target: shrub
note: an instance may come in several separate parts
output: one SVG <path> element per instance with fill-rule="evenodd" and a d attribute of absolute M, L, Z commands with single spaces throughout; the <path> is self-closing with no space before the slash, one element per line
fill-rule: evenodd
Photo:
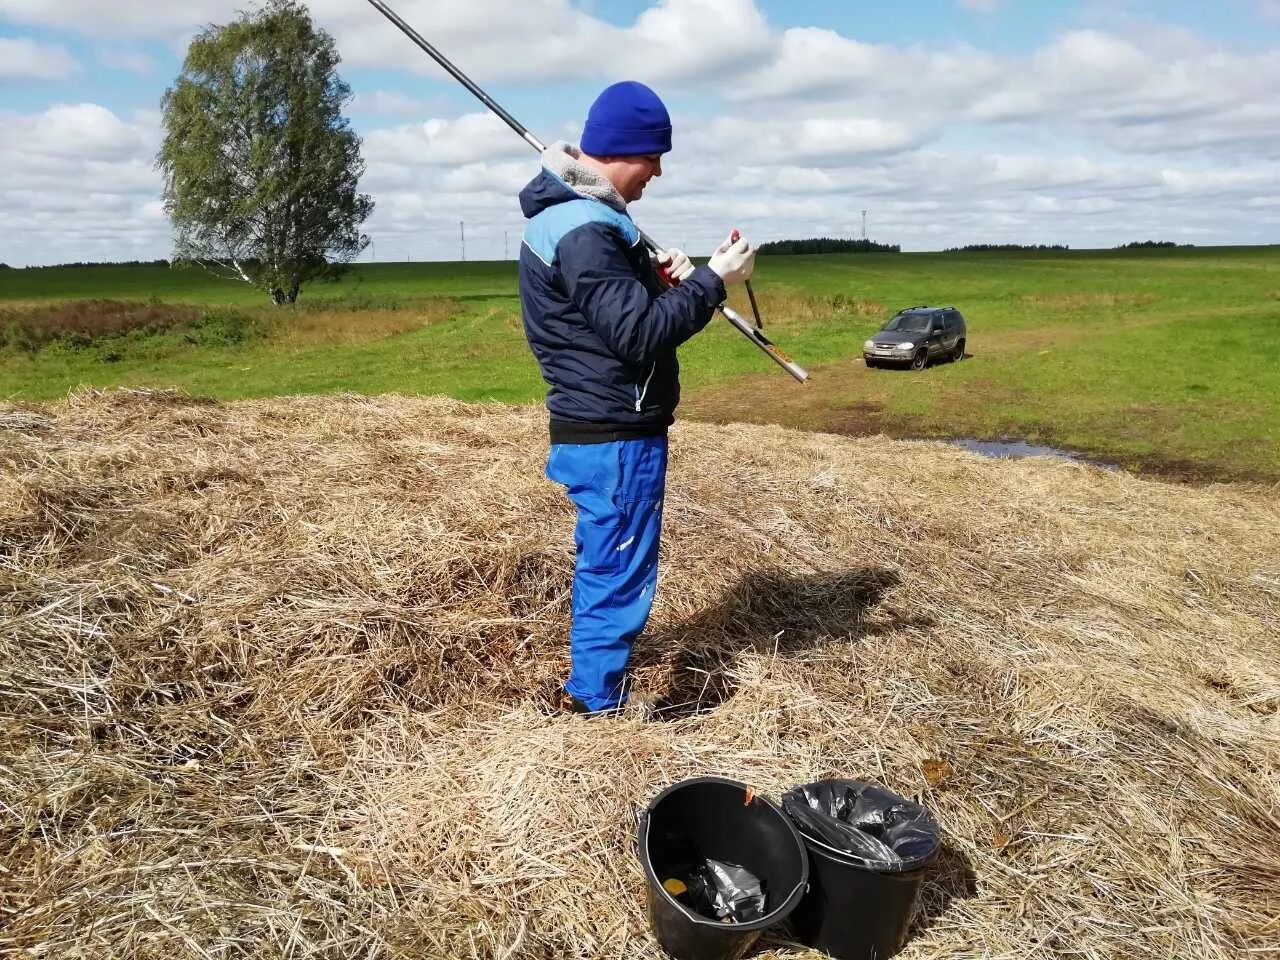
<path fill-rule="evenodd" d="M 105 342 L 127 337 L 137 339 L 179 330 L 186 342 L 203 345 L 233 345 L 266 333 L 265 323 L 244 312 L 226 308 L 204 308 L 164 303 L 154 299 L 144 302 L 128 302 L 108 300 L 71 301 L 29 308 L 0 310 L 0 347 L 32 352 L 54 343 L 73 348 L 100 348 Z M 108 347 L 109 359 L 119 359 L 120 345 Z"/>

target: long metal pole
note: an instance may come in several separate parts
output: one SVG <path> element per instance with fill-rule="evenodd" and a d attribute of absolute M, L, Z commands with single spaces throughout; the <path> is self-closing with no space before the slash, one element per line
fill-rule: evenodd
<path fill-rule="evenodd" d="M 432 45 L 396 13 L 383 0 L 370 0 L 368 1 L 443 68 L 502 119 L 525 140 L 539 152 L 545 151 L 545 145 L 540 141 Z"/>
<path fill-rule="evenodd" d="M 372 5 L 470 92 L 505 122 L 540 154 L 546 149 L 545 145 L 415 30 L 382 0 L 368 0 Z M 730 323 L 798 381 L 803 382 L 809 378 L 808 372 L 793 361 L 775 345 L 759 330 L 726 305 L 717 307 Z M 641 238 L 651 251 L 658 252 L 664 249 L 645 233 L 640 231 Z"/>

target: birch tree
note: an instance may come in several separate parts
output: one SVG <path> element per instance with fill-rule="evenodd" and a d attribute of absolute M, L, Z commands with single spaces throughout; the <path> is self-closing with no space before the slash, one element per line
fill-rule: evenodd
<path fill-rule="evenodd" d="M 359 139 L 342 113 L 353 94 L 335 70 L 340 60 L 332 37 L 313 26 L 307 8 L 294 0 L 273 0 L 227 25 L 210 25 L 191 41 L 180 75 L 161 101 L 165 134 L 156 162 L 164 177 L 164 206 L 174 228 L 174 257 L 262 288 L 276 304 L 295 302 L 305 282 L 330 276 L 362 251 L 369 240 L 359 229 L 374 208 L 371 198 L 357 190 L 364 168 Z"/>

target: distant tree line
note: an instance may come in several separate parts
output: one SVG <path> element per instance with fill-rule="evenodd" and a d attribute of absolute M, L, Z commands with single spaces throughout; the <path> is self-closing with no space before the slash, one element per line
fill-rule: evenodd
<path fill-rule="evenodd" d="M 1176 248 L 1193 247 L 1195 244 L 1181 244 L 1171 241 L 1158 241 L 1149 240 L 1145 241 L 1135 241 L 1119 245 L 1114 249 L 1142 249 L 1165 248 Z"/>
<path fill-rule="evenodd" d="M 1061 244 L 1016 244 L 1012 243 L 998 244 L 984 243 L 980 244 L 971 244 L 959 247 L 947 248 L 944 252 L 950 253 L 955 252 L 984 252 L 1007 251 L 1064 251 L 1069 249 L 1069 245 Z"/>
<path fill-rule="evenodd" d="M 793 239 L 767 242 L 760 245 L 757 251 L 763 255 L 796 255 L 838 253 L 900 253 L 900 246 L 896 244 L 883 244 L 864 239 L 855 240 L 831 238 L 810 238 L 808 239 Z"/>
<path fill-rule="evenodd" d="M 102 262 L 80 261 L 29 267 L 25 269 L 64 269 L 114 267 L 159 266 L 170 266 L 170 261 L 166 259 L 153 260 L 112 261 Z M 0 268 L 8 268 L 7 264 L 0 264 Z"/>

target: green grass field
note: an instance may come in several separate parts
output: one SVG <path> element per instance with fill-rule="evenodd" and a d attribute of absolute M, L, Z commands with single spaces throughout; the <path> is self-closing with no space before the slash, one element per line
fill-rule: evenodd
<path fill-rule="evenodd" d="M 1031 253 L 848 255 L 761 258 L 754 280 L 771 338 L 814 374 L 810 384 L 797 385 L 721 320 L 681 349 L 686 415 L 710 419 L 744 419 L 851 433 L 882 432 L 903 436 L 1007 436 L 1064 446 L 1130 465 L 1197 477 L 1280 480 L 1280 247 Z M 0 338 L 0 396 L 14 401 L 57 398 L 79 384 L 172 387 L 222 398 L 339 391 L 449 394 L 467 400 L 537 401 L 544 388 L 522 338 L 513 262 L 359 265 L 341 282 L 310 286 L 298 308 L 272 309 L 258 291 L 193 270 L 124 266 L 0 270 L 0 328 L 44 315 L 61 301 L 107 299 L 196 306 L 196 321 L 93 340 L 58 339 L 38 347 Z M 970 358 L 917 373 L 864 369 L 860 345 L 894 309 L 917 303 L 955 304 L 968 318 Z"/>

